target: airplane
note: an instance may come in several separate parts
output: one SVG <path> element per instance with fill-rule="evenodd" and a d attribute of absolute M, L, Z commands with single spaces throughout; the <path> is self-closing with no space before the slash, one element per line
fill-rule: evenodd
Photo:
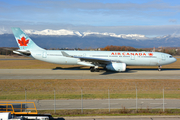
<path fill-rule="evenodd" d="M 158 70 L 160 71 L 161 70 L 161 66 L 164 65 L 170 64 L 175 62 L 176 60 L 174 57 L 169 54 L 164 53 L 160 52 L 147 52 L 127 51 L 84 51 L 64 50 L 46 50 L 42 48 L 37 45 L 19 28 L 12 28 L 13 33 L 17 42 L 19 49 L 18 50 L 14 50 L 13 52 L 20 55 L 27 56 L 31 57 L 35 59 L 51 63 L 59 64 L 72 65 L 78 65 L 89 66 L 91 72 L 99 72 L 99 67 L 103 67 L 107 70 L 113 71 L 120 72 L 126 71 L 126 66 L 158 66 Z"/>

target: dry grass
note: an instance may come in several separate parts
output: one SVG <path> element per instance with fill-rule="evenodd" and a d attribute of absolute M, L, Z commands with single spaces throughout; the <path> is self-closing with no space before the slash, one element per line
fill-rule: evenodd
<path fill-rule="evenodd" d="M 29 57 L 22 56 L 16 55 L 0 55 L 0 59 L 29 59 Z"/>
<path fill-rule="evenodd" d="M 175 79 L 169 80 L 151 80 L 147 79 L 137 80 L 132 79 L 116 80 L 105 80 L 82 79 L 79 79 L 75 80 L 0 80 L 0 99 L 24 99 L 25 88 L 26 90 L 27 88 L 27 98 L 30 99 L 53 99 L 54 89 L 56 90 L 56 95 L 57 99 L 80 99 L 81 97 L 81 87 L 83 91 L 83 98 L 88 99 L 105 99 L 109 96 L 107 94 L 109 88 L 111 96 L 109 97 L 114 98 L 135 98 L 136 90 L 136 86 L 138 90 L 138 98 L 162 98 L 162 90 L 164 87 L 165 91 L 165 98 L 180 98 L 180 80 L 173 80 Z"/>

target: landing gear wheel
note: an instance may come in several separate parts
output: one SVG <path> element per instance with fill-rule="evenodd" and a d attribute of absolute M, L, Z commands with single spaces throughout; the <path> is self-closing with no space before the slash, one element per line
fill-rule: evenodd
<path fill-rule="evenodd" d="M 90 67 L 90 71 L 93 72 L 95 72 L 95 68 L 94 67 Z"/>
<path fill-rule="evenodd" d="M 99 72 L 99 68 L 98 68 L 94 70 L 97 72 Z"/>
<path fill-rule="evenodd" d="M 99 68 L 90 67 L 90 71 L 93 72 L 99 72 Z"/>
<path fill-rule="evenodd" d="M 161 71 L 161 66 L 158 66 L 158 71 Z"/>

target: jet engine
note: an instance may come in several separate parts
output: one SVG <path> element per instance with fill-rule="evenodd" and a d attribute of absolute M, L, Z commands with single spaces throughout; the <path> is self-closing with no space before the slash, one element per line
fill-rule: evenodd
<path fill-rule="evenodd" d="M 126 64 L 124 63 L 110 63 L 112 64 L 108 64 L 106 67 L 107 70 L 116 71 L 120 71 L 118 72 L 122 71 L 126 71 Z"/>

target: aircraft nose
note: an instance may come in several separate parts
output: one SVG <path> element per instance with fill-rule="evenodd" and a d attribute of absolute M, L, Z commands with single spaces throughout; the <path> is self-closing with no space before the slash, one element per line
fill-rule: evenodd
<path fill-rule="evenodd" d="M 178 61 L 176 60 L 178 59 L 174 58 L 174 62 Z"/>

